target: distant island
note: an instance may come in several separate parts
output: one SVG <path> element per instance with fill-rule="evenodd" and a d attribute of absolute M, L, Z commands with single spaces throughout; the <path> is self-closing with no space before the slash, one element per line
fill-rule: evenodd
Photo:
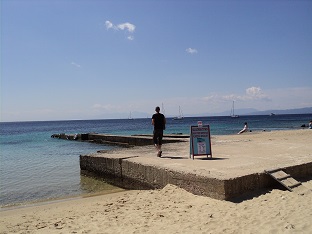
<path fill-rule="evenodd" d="M 280 110 L 275 110 L 257 111 L 248 113 L 245 115 L 270 115 L 272 113 L 276 115 L 287 114 L 312 114 L 312 107 L 307 107 L 305 108 L 292 109 Z"/>
<path fill-rule="evenodd" d="M 294 114 L 312 114 L 312 107 L 308 107 L 304 108 L 293 109 L 279 110 L 271 110 L 259 111 L 256 109 L 251 108 L 243 109 L 239 109 L 235 110 L 235 113 L 238 115 L 275 115 Z M 205 116 L 230 116 L 230 114 L 227 110 L 226 112 L 212 113 L 202 113 L 191 115 L 186 115 L 188 114 L 184 115 L 190 117 Z"/>
<path fill-rule="evenodd" d="M 304 108 L 291 109 L 281 110 L 271 110 L 259 111 L 256 109 L 251 108 L 243 109 L 239 109 L 235 110 L 235 114 L 240 115 L 275 115 L 294 114 L 312 114 L 312 107 L 308 107 Z M 224 111 L 226 112 L 212 113 L 207 113 L 190 114 L 186 114 L 183 116 L 188 117 L 211 116 L 230 116 L 230 112 L 228 111 Z M 149 118 L 149 114 L 148 113 L 136 112 L 132 112 L 139 118 L 143 118 L 147 116 L 147 118 Z M 174 116 L 167 115 L 168 118 L 173 118 Z"/>

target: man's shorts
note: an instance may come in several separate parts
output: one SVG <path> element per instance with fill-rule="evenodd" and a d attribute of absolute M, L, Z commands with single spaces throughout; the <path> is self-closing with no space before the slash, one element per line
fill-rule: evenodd
<path fill-rule="evenodd" d="M 154 144 L 161 145 L 162 145 L 163 131 L 162 129 L 155 129 L 153 133 L 153 138 Z"/>

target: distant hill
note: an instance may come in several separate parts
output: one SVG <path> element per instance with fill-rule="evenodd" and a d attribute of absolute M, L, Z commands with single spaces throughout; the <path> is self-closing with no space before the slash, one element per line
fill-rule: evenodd
<path fill-rule="evenodd" d="M 240 115 L 269 115 L 272 113 L 279 115 L 277 114 L 312 114 L 312 107 L 308 107 L 304 108 L 293 109 L 279 110 L 272 110 L 258 111 L 257 109 L 249 108 L 243 109 L 239 109 L 235 110 L 235 114 Z M 187 114 L 184 116 L 191 116 L 195 117 L 200 116 L 230 116 L 230 112 L 228 111 L 224 111 L 226 112 L 212 113 L 202 113 L 193 115 L 189 115 Z"/>
<path fill-rule="evenodd" d="M 235 114 L 240 115 L 248 115 L 248 114 L 253 112 L 257 112 L 259 110 L 252 108 L 247 108 L 245 109 L 239 109 L 235 110 Z M 230 111 L 226 111 L 222 112 L 213 114 L 210 115 L 212 116 L 229 116 L 231 115 Z"/>
<path fill-rule="evenodd" d="M 312 114 L 312 107 L 308 107 L 304 108 L 293 109 L 279 110 L 275 110 L 257 111 L 247 113 L 247 115 L 268 115 L 272 113 L 277 114 Z"/>
<path fill-rule="evenodd" d="M 304 108 L 293 109 L 279 110 L 273 110 L 259 111 L 253 108 L 239 109 L 235 110 L 235 114 L 240 115 L 269 115 L 273 113 L 277 115 L 286 114 L 312 114 L 312 107 L 308 107 Z M 230 111 L 224 111 L 226 112 L 212 113 L 208 113 L 188 114 L 184 114 L 185 117 L 192 117 L 213 116 L 230 116 Z M 140 118 L 151 118 L 152 114 L 147 113 L 143 112 L 138 112 L 134 111 L 133 113 L 132 111 L 132 117 L 133 119 Z M 115 113 L 110 116 L 111 115 L 106 115 L 107 120 L 108 119 L 110 118 L 115 119 L 124 119 L 128 118 L 129 113 L 119 113 L 117 114 Z M 171 118 L 175 116 L 167 115 L 166 116 L 167 118 Z M 97 119 L 101 119 L 100 115 Z"/>

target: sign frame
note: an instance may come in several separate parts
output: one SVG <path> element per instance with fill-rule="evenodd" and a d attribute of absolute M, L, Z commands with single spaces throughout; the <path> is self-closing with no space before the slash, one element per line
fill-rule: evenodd
<path fill-rule="evenodd" d="M 199 156 L 206 155 L 208 159 L 209 154 L 211 159 L 212 157 L 211 143 L 210 130 L 210 126 L 208 125 L 199 125 L 197 126 L 191 126 L 190 129 L 190 156 L 194 161 L 194 156 Z"/>

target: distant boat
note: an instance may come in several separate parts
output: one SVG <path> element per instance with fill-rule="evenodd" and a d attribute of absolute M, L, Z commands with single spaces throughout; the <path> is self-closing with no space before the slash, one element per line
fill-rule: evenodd
<path fill-rule="evenodd" d="M 274 113 L 270 113 L 270 116 L 275 116 L 275 114 Z"/>
<path fill-rule="evenodd" d="M 180 120 L 184 119 L 183 112 L 182 114 L 181 108 L 179 105 L 179 115 L 173 118 L 173 120 Z"/>
<path fill-rule="evenodd" d="M 239 115 L 235 115 L 234 110 L 234 101 L 233 101 L 231 113 L 231 118 L 239 118 Z"/>
<path fill-rule="evenodd" d="M 128 119 L 131 120 L 133 120 L 131 112 L 130 113 Z"/>

